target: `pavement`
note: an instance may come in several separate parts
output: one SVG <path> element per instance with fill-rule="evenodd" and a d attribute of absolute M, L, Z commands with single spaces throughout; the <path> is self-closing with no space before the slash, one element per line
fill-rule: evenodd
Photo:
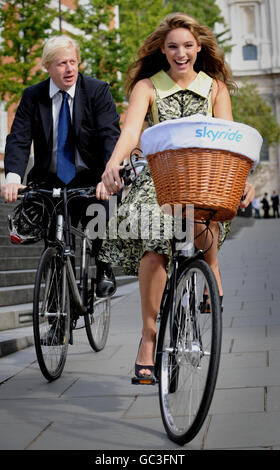
<path fill-rule="evenodd" d="M 38 367 L 33 345 L 0 358 L 0 450 L 19 450 L 48 451 L 53 450 L 94 452 L 92 463 L 98 464 L 113 451 L 120 456 L 132 450 L 144 455 L 149 453 L 171 455 L 174 451 L 186 457 L 193 450 L 280 450 L 280 283 L 279 279 L 280 261 L 280 219 L 259 220 L 237 217 L 234 221 L 231 234 L 219 254 L 224 290 L 223 339 L 220 369 L 214 398 L 207 418 L 200 432 L 192 442 L 180 447 L 168 439 L 161 420 L 158 395 L 158 386 L 133 386 L 130 381 L 133 371 L 141 331 L 140 300 L 137 281 L 122 285 L 113 298 L 112 313 L 108 342 L 104 350 L 97 353 L 90 350 L 84 329 L 75 332 L 74 345 L 69 347 L 69 353 L 63 374 L 56 382 L 49 383 L 44 379 Z M 163 463 L 154 459 L 150 464 Z M 7 334 L 13 336 L 11 329 Z"/>

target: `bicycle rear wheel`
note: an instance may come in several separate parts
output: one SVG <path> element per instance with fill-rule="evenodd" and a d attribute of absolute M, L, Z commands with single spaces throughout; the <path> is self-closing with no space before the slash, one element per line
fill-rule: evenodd
<path fill-rule="evenodd" d="M 56 248 L 50 247 L 43 254 L 40 260 L 36 276 L 34 289 L 33 312 L 33 324 L 35 348 L 39 366 L 43 375 L 48 381 L 52 381 L 60 377 L 64 367 L 67 355 L 70 330 L 70 316 L 69 293 L 66 272 L 66 266 Z"/>
<path fill-rule="evenodd" d="M 95 300 L 94 290 L 95 285 L 92 276 L 89 275 L 90 267 L 90 261 L 92 258 L 88 252 L 86 260 L 86 265 L 83 283 L 86 288 L 85 289 L 84 304 L 87 305 L 87 312 L 84 317 L 86 331 L 89 343 L 93 350 L 97 352 L 103 349 L 106 344 L 109 331 L 111 311 L 111 298 L 102 298 Z M 89 277 L 90 279 L 90 289 L 89 286 Z"/>
<path fill-rule="evenodd" d="M 85 315 L 85 324 L 87 336 L 90 344 L 93 349 L 98 352 L 104 348 L 106 344 L 109 331 L 110 318 L 111 312 L 111 298 L 105 298 L 103 299 L 99 299 L 93 303 L 93 310 L 89 313 Z"/>
<path fill-rule="evenodd" d="M 174 295 L 174 312 L 169 301 L 164 310 L 159 334 L 158 347 L 160 364 L 159 369 L 159 394 L 162 419 L 167 433 L 170 439 L 181 445 L 190 441 L 196 436 L 204 422 L 210 406 L 215 388 L 218 373 L 221 345 L 222 324 L 218 290 L 215 278 L 212 271 L 204 260 L 195 260 L 187 266 L 179 276 Z M 209 297 L 210 307 L 210 313 L 203 313 L 203 295 L 207 292 Z"/>

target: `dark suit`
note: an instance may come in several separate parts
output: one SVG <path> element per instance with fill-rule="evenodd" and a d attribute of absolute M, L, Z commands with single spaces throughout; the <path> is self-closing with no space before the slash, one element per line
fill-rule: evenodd
<path fill-rule="evenodd" d="M 101 181 L 101 176 L 110 157 L 120 133 L 119 124 L 119 116 L 111 96 L 108 84 L 99 80 L 85 76 L 79 73 L 77 82 L 73 107 L 73 125 L 74 141 L 82 159 L 89 169 L 84 171 L 74 179 L 70 186 L 75 185 L 75 179 L 80 182 L 81 176 L 85 185 L 94 185 Z M 5 153 L 5 175 L 9 172 L 18 173 L 23 180 L 29 158 L 31 143 L 34 142 L 34 165 L 27 177 L 27 182 L 45 180 L 52 156 L 53 136 L 52 101 L 49 96 L 49 79 L 48 79 L 24 90 L 10 133 L 7 138 Z"/>

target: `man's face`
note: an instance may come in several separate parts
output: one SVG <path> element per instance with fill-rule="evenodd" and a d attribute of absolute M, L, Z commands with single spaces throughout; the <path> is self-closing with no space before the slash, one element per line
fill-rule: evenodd
<path fill-rule="evenodd" d="M 56 85 L 61 89 L 66 91 L 70 89 L 73 84 L 77 81 L 78 73 L 78 61 L 75 49 L 72 47 L 66 49 L 62 49 L 57 52 L 56 58 L 47 68 L 48 73 Z"/>

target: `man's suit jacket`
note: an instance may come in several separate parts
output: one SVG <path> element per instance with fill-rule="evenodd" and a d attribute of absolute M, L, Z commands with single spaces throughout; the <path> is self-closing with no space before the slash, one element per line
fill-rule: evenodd
<path fill-rule="evenodd" d="M 73 106 L 73 128 L 75 143 L 83 160 L 89 169 L 82 173 L 86 176 L 86 184 L 97 184 L 100 180 L 106 164 L 110 157 L 120 133 L 119 124 L 119 117 L 107 83 L 83 75 L 79 72 Z M 49 79 L 48 79 L 24 90 L 10 133 L 7 138 L 5 153 L 5 173 L 11 172 L 19 174 L 23 180 L 30 154 L 32 140 L 34 145 L 34 165 L 27 177 L 27 181 L 45 180 L 52 156 L 53 135 L 52 101 L 49 96 Z"/>

